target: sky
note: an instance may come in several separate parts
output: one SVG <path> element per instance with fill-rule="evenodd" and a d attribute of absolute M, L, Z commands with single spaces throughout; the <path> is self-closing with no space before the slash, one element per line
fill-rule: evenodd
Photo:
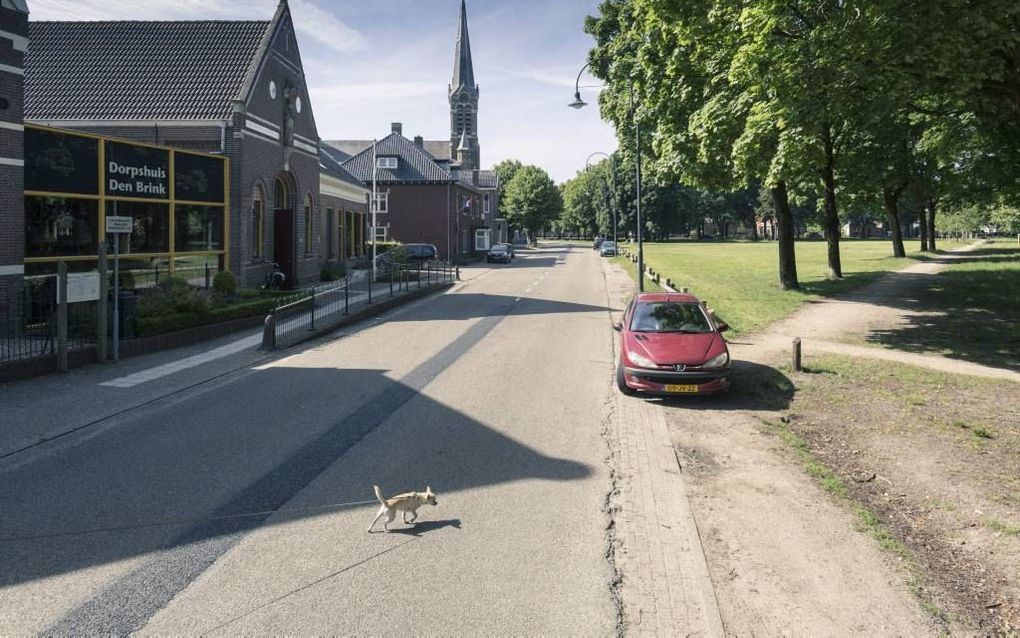
<path fill-rule="evenodd" d="M 389 135 L 391 122 L 402 122 L 405 137 L 449 138 L 448 86 L 451 79 L 460 0 L 290 0 L 314 115 L 321 139 L 374 139 Z M 469 31 L 476 81 L 480 88 L 479 131 L 483 168 L 509 157 L 545 168 L 558 183 L 576 175 L 592 152 L 611 152 L 617 147 L 614 129 L 600 119 L 597 106 L 598 80 L 586 75 L 581 76 L 581 95 L 591 105 L 578 111 L 564 106 L 573 99 L 574 81 L 593 42 L 583 30 L 584 16 L 595 13 L 599 0 L 467 0 Z M 106 20 L 271 19 L 278 0 L 141 0 L 129 3 L 122 0 L 29 0 L 30 20 Z"/>

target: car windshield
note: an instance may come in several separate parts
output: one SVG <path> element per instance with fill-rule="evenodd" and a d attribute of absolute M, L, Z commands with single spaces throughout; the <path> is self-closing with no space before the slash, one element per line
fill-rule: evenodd
<path fill-rule="evenodd" d="M 504 252 L 506 251 L 506 247 L 501 244 L 498 244 L 493 246 L 490 250 L 490 252 Z"/>
<path fill-rule="evenodd" d="M 630 329 L 635 332 L 660 332 L 705 333 L 713 331 L 700 305 L 696 303 L 666 302 L 653 302 L 636 304 L 631 322 Z"/>

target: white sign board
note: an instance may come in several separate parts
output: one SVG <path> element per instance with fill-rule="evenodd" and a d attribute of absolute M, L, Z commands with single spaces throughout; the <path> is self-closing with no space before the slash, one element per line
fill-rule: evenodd
<path fill-rule="evenodd" d="M 86 273 L 68 273 L 67 278 L 67 299 L 68 303 L 75 303 L 100 300 L 100 277 L 98 272 L 88 272 Z M 59 292 L 58 294 L 58 304 L 59 302 Z"/>
<path fill-rule="evenodd" d="M 131 233 L 133 229 L 133 218 L 125 216 L 106 216 L 106 233 Z"/>

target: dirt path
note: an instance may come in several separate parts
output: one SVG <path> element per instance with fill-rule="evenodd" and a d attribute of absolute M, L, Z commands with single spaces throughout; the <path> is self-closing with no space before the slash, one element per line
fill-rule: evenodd
<path fill-rule="evenodd" d="M 691 402 L 655 402 L 664 408 L 705 553 L 727 635 L 750 636 L 937 635 L 938 627 L 919 608 L 896 565 L 869 538 L 855 531 L 851 513 L 828 498 L 794 461 L 775 452 L 779 441 L 761 433 L 760 413 L 774 412 L 777 420 L 784 406 L 764 393 L 739 390 L 725 398 Z M 743 361 L 736 374 L 763 384 L 775 383 L 768 367 Z M 606 268 L 611 288 L 633 289 L 621 268 Z"/>
<path fill-rule="evenodd" d="M 730 342 L 734 358 L 761 362 L 773 360 L 781 350 L 789 352 L 794 337 L 800 337 L 805 358 L 816 352 L 825 352 L 894 361 L 946 372 L 1010 380 L 1020 383 L 1020 372 L 933 354 L 919 354 L 879 347 L 860 346 L 842 342 L 851 336 L 862 336 L 878 331 L 889 330 L 908 325 L 913 317 L 932 314 L 921 306 L 919 292 L 925 290 L 937 275 L 980 245 L 975 244 L 933 257 L 932 261 L 917 263 L 907 268 L 889 273 L 870 285 L 837 298 L 825 299 L 809 304 L 789 317 L 770 326 L 760 333 Z"/>
<path fill-rule="evenodd" d="M 873 284 L 840 298 L 815 302 L 755 335 L 734 340 L 730 348 L 736 362 L 734 391 L 728 397 L 703 401 L 663 401 L 701 535 L 727 635 L 848 635 L 917 636 L 967 630 L 924 611 L 915 593 L 920 586 L 894 553 L 883 551 L 871 536 L 857 529 L 860 522 L 853 512 L 826 492 L 787 445 L 764 430 L 786 418 L 793 398 L 794 384 L 775 367 L 788 360 L 792 338 L 801 337 L 806 361 L 815 353 L 826 352 L 907 363 L 931 369 L 1020 382 L 1017 372 L 930 354 L 920 354 L 842 343 L 846 339 L 906 324 L 913 317 L 926 313 L 919 295 L 942 270 L 974 248 L 970 247 L 889 274 Z"/>

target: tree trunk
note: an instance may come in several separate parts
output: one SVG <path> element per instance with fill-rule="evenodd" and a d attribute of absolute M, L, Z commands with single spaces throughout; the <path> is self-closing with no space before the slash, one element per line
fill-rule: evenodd
<path fill-rule="evenodd" d="M 924 204 L 918 205 L 918 222 L 919 228 L 920 250 L 924 252 L 928 251 L 928 234 L 927 217 Z"/>
<path fill-rule="evenodd" d="M 906 256 L 898 213 L 898 199 L 902 189 L 887 187 L 883 189 L 883 198 L 890 228 L 892 235 L 891 239 L 892 243 L 894 257 L 901 258 Z"/>
<path fill-rule="evenodd" d="M 833 279 L 842 278 L 839 244 L 840 236 L 840 229 L 835 189 L 834 168 L 834 152 L 830 129 L 827 125 L 824 130 L 823 137 L 825 156 L 825 164 L 822 171 L 822 178 L 824 190 L 824 210 L 828 263 L 828 278 Z"/>
<path fill-rule="evenodd" d="M 928 250 L 934 252 L 937 250 L 935 240 L 936 234 L 935 219 L 937 202 L 934 200 L 930 200 L 928 207 L 927 217 L 928 237 Z"/>
<path fill-rule="evenodd" d="M 780 284 L 783 289 L 799 289 L 799 284 L 797 275 L 793 225 L 793 216 L 790 208 L 785 181 L 779 181 L 776 186 L 770 189 L 776 214 L 776 220 L 772 223 L 778 222 L 779 248 L 779 268 Z"/>

